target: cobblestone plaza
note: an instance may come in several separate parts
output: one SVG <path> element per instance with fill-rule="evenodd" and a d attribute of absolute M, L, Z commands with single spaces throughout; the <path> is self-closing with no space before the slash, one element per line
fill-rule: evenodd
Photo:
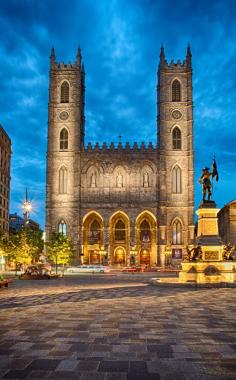
<path fill-rule="evenodd" d="M 108 275 L 78 276 L 48 281 L 16 281 L 7 289 L 1 289 L 0 316 L 0 377 L 4 379 L 45 379 L 114 380 L 179 379 L 183 380 L 208 379 L 234 379 L 236 374 L 236 335 L 235 326 L 236 296 L 235 289 L 201 289 L 159 288 L 149 284 L 150 274 L 128 275 Z"/>

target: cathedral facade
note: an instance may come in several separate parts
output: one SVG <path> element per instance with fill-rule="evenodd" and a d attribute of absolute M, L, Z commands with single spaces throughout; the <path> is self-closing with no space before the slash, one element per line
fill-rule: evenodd
<path fill-rule="evenodd" d="M 186 245 L 193 243 L 194 231 L 193 107 L 192 90 L 192 67 L 190 46 L 183 62 L 166 62 L 163 46 L 161 50 L 157 81 L 157 100 L 158 106 L 157 129 L 157 146 L 141 144 L 97 144 L 84 146 L 85 130 L 84 104 L 85 94 L 85 74 L 79 49 L 75 62 L 71 64 L 57 63 L 53 48 L 50 58 L 50 73 L 47 162 L 46 217 L 46 239 L 50 240 L 50 233 L 60 232 L 72 238 L 74 248 L 75 262 L 87 264 L 96 264 L 107 263 L 120 266 L 165 264 L 182 259 Z"/>

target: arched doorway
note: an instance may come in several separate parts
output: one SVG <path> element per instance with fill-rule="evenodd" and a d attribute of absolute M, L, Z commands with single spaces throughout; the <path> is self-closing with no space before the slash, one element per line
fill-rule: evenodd
<path fill-rule="evenodd" d="M 84 252 L 83 260 L 84 264 L 89 264 L 98 265 L 102 263 L 103 258 L 101 253 L 103 246 L 103 222 L 101 217 L 97 212 L 92 212 L 84 218 L 83 229 L 83 247 L 84 245 L 83 254 Z"/>
<path fill-rule="evenodd" d="M 138 254 L 139 264 L 144 266 L 149 266 L 156 265 L 157 261 L 157 225 L 155 216 L 149 211 L 144 211 L 137 217 L 136 222 L 136 244 L 138 248 Z"/>
<path fill-rule="evenodd" d="M 150 266 L 150 250 L 148 249 L 142 248 L 140 252 L 140 265 Z"/>
<path fill-rule="evenodd" d="M 114 264 L 121 265 L 121 266 L 126 264 L 126 252 L 124 248 L 125 247 L 118 247 L 115 249 L 114 256 Z"/>
<path fill-rule="evenodd" d="M 111 264 L 123 266 L 127 265 L 127 256 L 129 252 L 129 220 L 127 215 L 123 211 L 118 211 L 110 217 L 109 226 L 109 236 L 110 254 L 109 261 Z"/>

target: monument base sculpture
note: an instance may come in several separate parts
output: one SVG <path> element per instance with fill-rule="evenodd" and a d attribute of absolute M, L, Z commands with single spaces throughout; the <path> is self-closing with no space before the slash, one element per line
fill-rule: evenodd
<path fill-rule="evenodd" d="M 197 211 L 198 218 L 197 241 L 197 246 L 190 250 L 187 248 L 188 253 L 182 263 L 182 269 L 179 275 L 179 282 L 182 283 L 190 282 L 201 283 L 232 283 L 236 281 L 236 262 L 232 260 L 230 248 L 234 248 L 229 244 L 225 247 L 219 235 L 218 228 L 218 220 L 217 216 L 219 209 L 216 208 L 215 202 L 210 200 L 211 201 L 203 201 Z"/>

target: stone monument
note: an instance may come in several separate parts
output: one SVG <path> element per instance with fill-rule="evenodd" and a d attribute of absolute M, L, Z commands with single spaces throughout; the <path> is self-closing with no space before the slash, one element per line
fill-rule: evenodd
<path fill-rule="evenodd" d="M 179 275 L 179 282 L 182 283 L 190 282 L 201 283 L 232 283 L 236 281 L 236 263 L 233 259 L 233 254 L 234 247 L 230 244 L 224 245 L 219 235 L 218 224 L 218 219 L 217 215 L 220 210 L 216 207 L 216 203 L 211 199 L 212 191 L 212 184 L 210 180 L 211 177 L 218 179 L 218 173 L 216 167 L 215 158 L 214 160 L 212 173 L 209 168 L 204 168 L 202 175 L 199 181 L 202 185 L 203 194 L 203 198 L 198 210 L 196 212 L 198 218 L 198 222 L 196 244 L 193 248 L 186 247 L 187 253 L 182 264 L 182 269 Z M 206 195 L 208 195 L 208 199 L 206 200 Z"/>

